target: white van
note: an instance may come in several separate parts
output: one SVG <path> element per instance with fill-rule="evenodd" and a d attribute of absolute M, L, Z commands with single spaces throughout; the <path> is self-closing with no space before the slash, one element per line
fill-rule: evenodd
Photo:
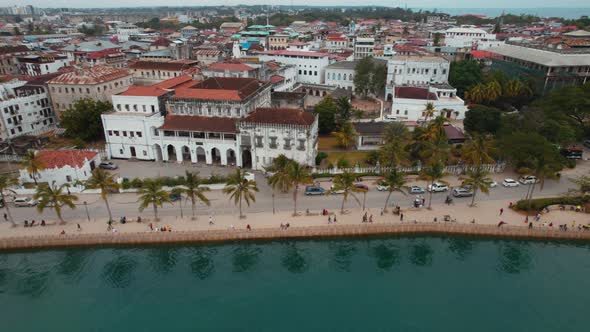
<path fill-rule="evenodd" d="M 34 199 L 27 197 L 18 197 L 14 199 L 14 203 L 15 207 L 31 207 L 36 205 L 37 203 Z"/>

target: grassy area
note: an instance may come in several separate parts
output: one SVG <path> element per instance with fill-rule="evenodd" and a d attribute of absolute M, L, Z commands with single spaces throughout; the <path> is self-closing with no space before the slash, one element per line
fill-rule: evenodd
<path fill-rule="evenodd" d="M 354 167 L 357 163 L 361 166 L 363 166 L 365 162 L 368 152 L 360 151 L 343 151 L 341 152 L 329 152 L 327 158 L 328 162 L 332 164 L 336 164 L 342 158 L 346 159 L 349 163 L 351 167 Z"/>
<path fill-rule="evenodd" d="M 334 136 L 330 135 L 328 136 L 321 136 L 319 137 L 318 148 L 319 151 L 328 150 L 335 150 L 340 149 L 338 145 L 337 140 Z"/>

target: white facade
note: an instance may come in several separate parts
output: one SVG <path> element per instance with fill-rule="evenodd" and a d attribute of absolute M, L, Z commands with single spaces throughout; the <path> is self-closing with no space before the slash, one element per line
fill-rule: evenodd
<path fill-rule="evenodd" d="M 373 55 L 375 44 L 375 39 L 371 37 L 358 37 L 355 39 L 354 50 L 354 59 L 360 59 L 368 57 Z"/>
<path fill-rule="evenodd" d="M 354 90 L 354 74 L 355 72 L 354 67 L 350 68 L 334 67 L 329 66 L 325 72 L 325 84 L 338 87 L 347 89 Z"/>
<path fill-rule="evenodd" d="M 446 46 L 460 48 L 477 49 L 477 44 L 481 41 L 487 41 L 496 40 L 496 35 L 490 34 L 484 30 L 471 27 L 463 26 L 459 28 L 452 28 L 445 31 L 445 42 Z"/>
<path fill-rule="evenodd" d="M 116 26 L 116 34 L 119 42 L 125 42 L 129 40 L 131 36 L 137 35 L 143 32 L 143 29 L 140 28 L 132 24 L 121 24 Z"/>
<path fill-rule="evenodd" d="M 398 121 L 415 121 L 424 120 L 425 116 L 424 112 L 428 103 L 433 103 L 435 110 L 434 117 L 442 115 L 450 119 L 464 119 L 468 109 L 463 100 L 456 95 L 456 90 L 449 86 L 443 86 L 439 88 L 431 86 L 430 88 L 402 87 L 398 88 L 392 102 L 390 115 Z M 418 97 L 417 90 L 423 90 L 425 97 Z M 405 91 L 403 90 L 413 89 L 413 91 Z"/>
<path fill-rule="evenodd" d="M 71 63 L 65 55 L 61 56 L 57 56 L 47 61 L 45 61 L 43 56 L 35 55 L 26 55 L 28 56 L 18 57 L 19 65 L 19 69 L 20 73 L 24 75 L 37 76 L 49 74 L 57 72 L 60 69 L 69 65 Z"/>
<path fill-rule="evenodd" d="M 55 183 L 56 187 L 65 184 L 75 185 L 74 184 L 79 181 L 86 181 L 92 176 L 92 172 L 101 162 L 100 154 L 96 153 L 95 157 L 88 160 L 87 158 L 80 167 L 72 163 L 58 167 L 48 167 L 38 172 L 35 176 L 35 178 L 38 183 L 45 182 L 51 185 L 51 184 Z M 20 170 L 19 171 L 19 183 L 30 183 L 34 182 L 32 175 L 25 168 Z"/>
<path fill-rule="evenodd" d="M 441 57 L 429 56 L 395 56 L 387 62 L 387 79 L 385 95 L 389 98 L 392 96 L 394 86 L 401 86 L 405 85 L 418 86 L 427 86 L 430 84 L 440 84 L 447 83 L 449 74 L 450 66 L 449 61 Z"/>
<path fill-rule="evenodd" d="M 54 128 L 56 124 L 56 120 L 47 91 L 46 87 L 42 85 L 29 85 L 24 81 L 15 80 L 0 84 L 0 138 L 3 140 L 23 135 L 36 135 L 44 133 Z"/>
<path fill-rule="evenodd" d="M 297 81 L 300 83 L 323 84 L 325 69 L 331 62 L 327 54 L 318 52 L 294 51 L 282 50 L 284 51 L 268 51 L 260 54 L 259 58 L 263 61 L 276 61 L 284 64 L 296 66 L 297 70 Z"/>

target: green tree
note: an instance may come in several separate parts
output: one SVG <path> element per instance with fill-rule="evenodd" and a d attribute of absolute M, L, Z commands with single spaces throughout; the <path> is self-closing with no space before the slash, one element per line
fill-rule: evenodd
<path fill-rule="evenodd" d="M 545 138 L 539 134 L 534 132 L 526 132 L 522 131 L 503 136 L 498 142 L 499 152 L 501 152 L 504 158 L 510 162 L 515 167 L 517 171 L 524 172 L 537 168 L 536 164 L 538 156 L 543 156 L 543 160 L 551 160 L 550 164 L 557 163 L 561 165 L 562 159 L 557 148 Z"/>
<path fill-rule="evenodd" d="M 119 184 L 115 180 L 114 175 L 109 174 L 108 172 L 102 169 L 98 168 L 93 170 L 90 178 L 86 182 L 86 187 L 94 189 L 100 189 L 101 193 L 101 197 L 105 203 L 109 217 L 109 221 L 113 221 L 112 212 L 108 200 L 108 196 L 109 192 L 119 190 Z"/>
<path fill-rule="evenodd" d="M 333 180 L 333 187 L 330 192 L 336 192 L 343 191 L 343 198 L 341 206 L 341 214 L 344 214 L 344 205 L 348 200 L 349 196 L 353 198 L 361 206 L 361 202 L 355 194 L 356 193 L 364 191 L 362 189 L 355 186 L 356 177 L 353 173 L 346 172 L 336 175 Z"/>
<path fill-rule="evenodd" d="M 75 210 L 75 206 L 74 202 L 78 200 L 78 197 L 69 193 L 64 193 L 64 188 L 68 187 L 68 184 L 64 184 L 60 186 L 56 186 L 55 183 L 50 184 L 43 184 L 37 187 L 34 199 L 38 200 L 37 209 L 41 214 L 45 208 L 50 207 L 54 210 L 61 225 L 62 224 L 66 224 L 62 216 L 62 207 L 65 206 Z"/>
<path fill-rule="evenodd" d="M 337 131 L 333 132 L 334 137 L 335 136 L 339 146 L 345 149 L 347 149 L 354 145 L 356 138 L 358 135 L 352 123 L 348 122 L 342 125 Z"/>
<path fill-rule="evenodd" d="M 441 46 L 441 41 L 443 34 L 438 32 L 433 34 L 433 45 L 436 46 Z"/>
<path fill-rule="evenodd" d="M 287 167 L 287 173 L 290 185 L 293 189 L 293 193 L 294 209 L 293 216 L 297 215 L 297 197 L 300 186 L 313 183 L 313 179 L 309 170 L 307 167 L 293 160 Z"/>
<path fill-rule="evenodd" d="M 500 129 L 502 124 L 501 113 L 500 109 L 481 105 L 474 105 L 469 107 L 469 111 L 465 113 L 464 127 L 467 132 L 474 133 L 478 133 L 483 135 L 487 134 L 491 134 L 495 135 Z"/>
<path fill-rule="evenodd" d="M 82 99 L 77 101 L 74 105 L 62 114 L 61 123 L 65 130 L 65 134 L 70 137 L 80 139 L 87 142 L 102 138 L 104 134 L 102 125 L 101 114 L 109 112 L 112 110 L 112 105 L 107 102 L 97 101 L 90 99 Z"/>
<path fill-rule="evenodd" d="M 336 129 L 336 115 L 338 111 L 337 105 L 334 100 L 331 96 L 326 96 L 315 106 L 314 111 L 318 116 L 318 132 L 321 134 L 328 134 Z"/>
<path fill-rule="evenodd" d="M 429 190 L 429 200 L 428 209 L 431 209 L 432 197 L 433 192 L 432 188 L 433 184 L 443 178 L 445 174 L 445 167 L 443 163 L 439 161 L 434 161 L 422 170 L 421 174 L 421 178 L 427 181 L 431 190 Z"/>
<path fill-rule="evenodd" d="M 385 126 L 383 137 L 384 137 L 384 144 L 380 147 L 379 152 L 381 163 L 383 166 L 396 167 L 404 163 L 408 158 L 407 146 L 410 136 L 408 129 L 405 125 L 399 122 L 391 122 Z"/>
<path fill-rule="evenodd" d="M 486 194 L 489 194 L 489 189 L 493 180 L 488 177 L 488 173 L 481 167 L 476 167 L 475 169 L 467 172 L 468 176 L 460 178 L 463 186 L 470 186 L 473 192 L 472 199 L 470 206 L 472 207 L 475 206 L 475 200 L 478 190 Z"/>
<path fill-rule="evenodd" d="M 590 83 L 585 85 L 568 87 L 556 90 L 550 93 L 536 102 L 534 104 L 544 110 L 548 118 L 556 120 L 563 124 L 567 124 L 578 130 L 579 134 L 586 134 L 590 133 Z"/>
<path fill-rule="evenodd" d="M 336 123 L 337 127 L 342 127 L 346 123 L 350 121 L 353 115 L 354 108 L 350 102 L 347 97 L 341 97 L 336 100 L 337 115 L 336 113 Z"/>
<path fill-rule="evenodd" d="M 399 171 L 395 168 L 391 168 L 391 170 L 383 174 L 382 183 L 388 187 L 388 194 L 386 198 L 384 207 L 383 211 L 386 212 L 389 201 L 391 196 L 394 191 L 400 192 L 404 194 L 406 193 L 406 184 L 407 182 L 405 174 L 403 172 Z"/>
<path fill-rule="evenodd" d="M 492 137 L 484 135 L 479 135 L 475 134 L 462 148 L 462 156 L 464 161 L 469 164 L 479 166 L 483 164 L 487 164 L 495 162 L 493 157 L 496 153 L 495 141 Z"/>
<path fill-rule="evenodd" d="M 472 60 L 464 60 L 462 61 L 456 61 L 452 62 L 450 66 L 449 77 L 449 83 L 457 89 L 459 95 L 463 96 L 465 91 L 472 86 L 477 84 L 482 81 L 483 76 L 480 64 L 476 61 Z"/>
<path fill-rule="evenodd" d="M 45 169 L 45 165 L 43 161 L 42 161 L 34 150 L 28 150 L 24 156 L 22 164 L 26 169 L 29 174 L 30 174 L 34 181 L 35 185 L 37 185 L 37 179 L 38 175 L 41 170 Z"/>
<path fill-rule="evenodd" d="M 373 60 L 369 57 L 359 60 L 355 67 L 354 81 L 355 91 L 360 94 L 362 94 L 363 98 L 366 98 L 368 94 L 372 89 L 372 75 L 374 68 Z"/>
<path fill-rule="evenodd" d="M 374 95 L 379 96 L 385 93 L 385 89 L 387 77 L 387 65 L 375 65 L 373 71 L 371 78 L 371 90 Z"/>
<path fill-rule="evenodd" d="M 198 172 L 194 173 L 193 172 L 185 171 L 185 179 L 183 187 L 180 188 L 180 192 L 186 196 L 191 202 L 192 219 L 195 220 L 197 215 L 195 214 L 196 208 L 196 204 L 200 201 L 204 203 L 205 205 L 210 206 L 210 200 L 205 196 L 205 192 L 210 191 L 209 187 L 203 185 L 203 180 L 199 176 Z"/>
<path fill-rule="evenodd" d="M 546 179 L 551 178 L 556 178 L 558 173 L 563 167 L 563 158 L 556 152 L 556 148 L 550 145 L 546 145 L 539 149 L 538 153 L 533 160 L 533 164 L 532 171 L 534 176 L 536 176 L 541 191 L 543 190 Z M 528 211 L 530 209 L 536 184 L 536 182 L 531 185 L 528 195 L 529 205 Z"/>
<path fill-rule="evenodd" d="M 255 195 L 254 193 L 259 191 L 255 181 L 246 179 L 246 171 L 237 169 L 235 173 L 229 176 L 226 185 L 223 190 L 223 193 L 229 195 L 230 199 L 234 199 L 234 203 L 239 205 L 240 218 L 244 218 L 242 211 L 242 201 L 244 200 L 249 207 L 251 202 L 255 202 Z"/>
<path fill-rule="evenodd" d="M 267 182 L 271 187 L 273 191 L 272 193 L 273 213 L 275 213 L 275 198 L 277 189 L 283 192 L 287 192 L 290 188 L 290 184 L 288 170 L 289 165 L 294 161 L 288 158 L 283 154 L 281 154 L 273 159 L 271 166 L 265 169 L 267 172 L 271 172 L 273 174 L 267 178 Z"/>
<path fill-rule="evenodd" d="M 432 102 L 428 102 L 423 112 L 424 114 L 424 121 L 427 122 L 429 118 L 434 117 L 435 113 L 435 107 L 433 103 Z"/>
<path fill-rule="evenodd" d="M 6 199 L 5 192 L 10 192 L 16 194 L 10 187 L 14 186 L 18 184 L 18 182 L 16 178 L 10 175 L 6 174 L 2 174 L 0 177 L 0 198 L 6 211 L 7 217 L 13 227 L 17 227 L 15 223 L 10 210 L 9 205 Z"/>
<path fill-rule="evenodd" d="M 162 207 L 164 203 L 171 203 L 170 194 L 163 189 L 160 181 L 151 179 L 145 179 L 141 187 L 138 191 L 139 196 L 138 201 L 140 203 L 139 210 L 140 212 L 151 205 L 152 205 L 154 214 L 155 221 L 158 222 L 159 221 L 158 212 L 158 206 Z"/>

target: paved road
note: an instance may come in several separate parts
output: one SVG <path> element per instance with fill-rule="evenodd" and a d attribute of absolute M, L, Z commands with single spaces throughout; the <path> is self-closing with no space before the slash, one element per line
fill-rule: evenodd
<path fill-rule="evenodd" d="M 87 201 L 88 213 L 91 219 L 106 220 L 107 211 L 99 195 L 81 195 L 78 207 L 74 210 L 64 209 L 64 215 L 65 219 L 86 219 L 86 210 L 82 202 Z M 138 212 L 137 196 L 131 193 L 110 195 L 110 201 L 115 219 L 123 215 L 134 218 L 139 214 L 143 217 L 151 218 L 152 214 L 151 208 L 141 213 Z M 301 192 L 298 198 L 299 211 L 328 209 L 329 210 L 338 210 L 342 201 L 342 195 L 315 196 L 304 196 Z M 239 210 L 219 191 L 213 191 L 207 194 L 211 201 L 211 207 L 206 207 L 202 205 L 198 207 L 199 214 L 237 214 Z M 272 191 L 262 175 L 258 172 L 257 176 L 260 192 L 256 195 L 257 201 L 250 207 L 245 209 L 246 213 L 253 212 L 272 211 L 273 204 Z M 478 194 L 477 200 L 491 200 L 516 201 L 523 198 L 528 190 L 527 186 L 521 186 L 517 188 L 505 188 L 501 186 L 491 189 L 490 195 Z M 539 192 L 538 185 L 536 189 L 536 196 L 562 195 L 575 185 L 565 177 L 559 181 L 548 180 L 543 191 Z M 36 219 L 56 220 L 53 210 L 47 210 L 40 215 L 35 208 L 11 208 L 13 215 L 17 221 Z M 366 182 L 371 188 L 365 197 L 358 195 L 359 200 L 364 201 L 367 208 L 379 209 L 383 207 L 387 193 L 376 191 L 374 183 Z M 275 198 L 275 207 L 277 211 L 291 211 L 293 207 L 292 193 L 278 193 Z M 410 207 L 416 195 L 403 195 L 399 193 L 394 193 L 391 198 L 390 205 L 399 205 L 403 207 Z M 160 209 L 162 216 L 180 216 L 181 212 L 180 202 L 166 205 Z M 456 208 L 465 208 L 472 198 L 454 198 Z M 443 204 L 447 193 L 436 193 L 432 195 L 433 204 Z M 190 206 L 183 202 L 182 211 L 185 215 L 190 214 Z M 351 208 L 359 206 L 351 197 L 346 206 Z M 321 183 L 325 187 L 329 187 L 330 183 Z M 428 201 L 428 194 L 424 195 Z M 420 183 L 424 187 L 424 182 Z"/>

